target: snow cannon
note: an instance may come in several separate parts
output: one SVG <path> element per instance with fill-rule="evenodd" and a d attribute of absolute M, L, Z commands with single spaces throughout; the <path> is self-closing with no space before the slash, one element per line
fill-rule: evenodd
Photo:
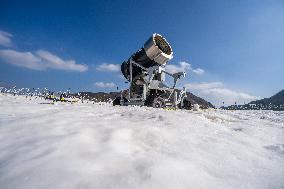
<path fill-rule="evenodd" d="M 173 53 L 172 49 L 170 45 L 164 37 L 159 34 L 153 34 L 145 43 L 143 47 L 132 55 L 127 61 L 123 62 L 121 66 L 121 70 L 125 78 L 129 81 L 130 81 L 130 63 L 131 59 L 137 63 L 138 64 L 146 68 L 151 68 L 149 67 L 164 65 L 170 60 L 173 58 Z M 133 78 L 140 74 L 143 70 L 138 67 L 133 67 L 132 70 L 132 76 Z"/>
<path fill-rule="evenodd" d="M 124 76 L 129 84 L 128 95 L 127 97 L 122 94 L 113 101 L 113 105 L 130 105 L 151 106 L 157 108 L 164 108 L 168 107 L 173 108 L 184 108 L 188 109 L 191 108 L 189 101 L 186 101 L 186 90 L 184 86 L 182 90 L 175 89 L 176 84 L 179 79 L 186 76 L 185 72 L 170 73 L 166 71 L 165 65 L 173 58 L 173 51 L 170 45 L 162 35 L 154 33 L 144 44 L 143 47 L 136 52 L 131 55 L 130 58 L 123 62 L 121 66 L 121 71 Z M 168 75 L 174 79 L 173 85 L 174 86 L 170 87 L 165 84 L 165 76 Z"/>

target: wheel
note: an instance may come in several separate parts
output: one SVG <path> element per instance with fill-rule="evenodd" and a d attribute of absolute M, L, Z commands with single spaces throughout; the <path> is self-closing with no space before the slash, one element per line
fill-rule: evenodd
<path fill-rule="evenodd" d="M 190 101 L 185 99 L 183 101 L 183 106 L 180 108 L 188 110 L 192 109 L 192 106 Z"/>
<path fill-rule="evenodd" d="M 120 103 L 121 97 L 116 97 L 113 102 L 113 106 L 120 105 L 122 105 Z"/>
<path fill-rule="evenodd" d="M 157 97 L 153 100 L 152 107 L 155 108 L 164 108 L 165 106 L 165 102 L 163 98 L 161 97 Z"/>
<path fill-rule="evenodd" d="M 121 97 L 116 97 L 113 102 L 113 106 L 120 105 L 121 105 Z M 125 102 L 129 101 L 124 97 L 123 98 L 123 105 L 124 103 Z"/>

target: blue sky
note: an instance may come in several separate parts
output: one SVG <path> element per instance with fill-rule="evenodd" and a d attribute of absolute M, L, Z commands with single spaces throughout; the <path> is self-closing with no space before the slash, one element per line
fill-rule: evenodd
<path fill-rule="evenodd" d="M 12 83 L 22 87 L 46 87 L 56 90 L 62 90 L 70 88 L 74 91 L 114 91 L 117 84 L 121 89 L 126 87 L 118 69 L 120 64 L 143 45 L 144 41 L 153 33 L 161 33 L 170 43 L 174 52 L 174 57 L 168 64 L 168 69 L 177 70 L 186 70 L 189 76 L 179 84 L 187 86 L 188 90 L 218 105 L 222 102 L 230 104 L 236 101 L 240 104 L 262 97 L 269 97 L 284 88 L 284 0 L 278 0 L 254 1 L 250 0 L 222 1 L 192 1 L 188 0 L 182 1 L 75 1 L 15 1 L 1 0 L 0 8 L 0 81 Z"/>

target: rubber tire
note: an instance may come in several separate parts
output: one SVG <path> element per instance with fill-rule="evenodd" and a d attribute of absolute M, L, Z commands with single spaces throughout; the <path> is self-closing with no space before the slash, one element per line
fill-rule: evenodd
<path fill-rule="evenodd" d="M 155 108 L 165 108 L 165 102 L 163 98 L 161 97 L 157 97 L 153 100 L 152 107 Z"/>
<path fill-rule="evenodd" d="M 121 97 L 116 97 L 113 101 L 113 106 L 120 105 L 118 106 L 122 105 L 120 103 Z M 123 102 L 127 102 L 128 101 L 124 96 L 123 98 Z"/>
<path fill-rule="evenodd" d="M 182 109 L 191 110 L 192 108 L 191 102 L 185 99 L 183 101 L 183 105 Z"/>

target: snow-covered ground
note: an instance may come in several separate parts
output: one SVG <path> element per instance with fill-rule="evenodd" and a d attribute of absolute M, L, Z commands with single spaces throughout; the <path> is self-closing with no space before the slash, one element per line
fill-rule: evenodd
<path fill-rule="evenodd" d="M 284 112 L 260 111 L 232 111 L 210 110 L 196 112 L 190 111 L 175 111 L 138 107 L 113 107 L 107 104 L 77 104 L 57 103 L 53 105 L 49 104 L 40 104 L 43 100 L 22 97 L 5 96 L 0 94 L 0 189 L 38 189 L 107 188 L 159 188 L 164 189 L 197 188 L 284 188 Z"/>

